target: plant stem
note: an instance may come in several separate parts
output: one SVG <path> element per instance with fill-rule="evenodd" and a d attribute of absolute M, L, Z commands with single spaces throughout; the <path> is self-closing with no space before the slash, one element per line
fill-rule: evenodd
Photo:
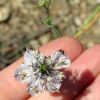
<path fill-rule="evenodd" d="M 98 20 L 96 19 L 100 18 L 100 6 L 97 6 L 93 13 L 85 20 L 80 30 L 78 30 L 80 31 L 76 33 L 74 37 L 78 38 L 78 37 L 84 33 L 93 26 L 93 24 Z"/>
<path fill-rule="evenodd" d="M 51 30 L 51 31 L 53 34 L 54 38 L 61 37 L 63 35 L 58 26 L 53 24 L 52 19 L 51 21 L 51 26 L 50 24 Z M 47 11 L 47 15 L 51 17 L 51 16 L 48 10 Z"/>
<path fill-rule="evenodd" d="M 51 27 L 51 32 L 52 32 L 55 38 L 60 37 L 63 35 L 61 31 L 59 29 L 57 25 L 53 25 L 52 29 Z"/>
<path fill-rule="evenodd" d="M 45 8 L 46 17 L 43 21 L 43 23 L 49 26 L 50 28 L 50 30 L 53 34 L 54 39 L 55 38 L 60 37 L 63 35 L 58 26 L 53 24 L 52 17 L 50 13 L 50 4 L 47 8 L 47 6 L 43 6 L 44 10 Z"/>

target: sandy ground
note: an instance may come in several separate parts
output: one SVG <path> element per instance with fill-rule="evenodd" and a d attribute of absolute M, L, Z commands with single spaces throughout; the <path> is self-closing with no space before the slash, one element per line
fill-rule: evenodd
<path fill-rule="evenodd" d="M 49 31 L 48 27 L 44 25 L 43 25 L 39 22 L 40 18 L 44 16 L 45 15 L 44 12 L 37 7 L 36 0 L 0 0 L 0 69 L 4 68 L 5 67 L 13 62 L 20 57 L 21 57 L 26 47 L 32 48 L 35 49 L 44 44 L 54 39 Z M 53 17 L 53 21 L 58 25 L 64 36 L 72 36 L 74 37 L 76 32 L 78 32 L 84 21 L 95 9 L 99 4 L 100 7 L 100 0 L 52 0 L 52 3 L 50 7 L 50 12 Z M 98 43 L 100 43 L 100 19 L 98 19 L 90 29 L 79 37 L 80 40 L 83 44 L 85 48 L 88 48 Z"/>

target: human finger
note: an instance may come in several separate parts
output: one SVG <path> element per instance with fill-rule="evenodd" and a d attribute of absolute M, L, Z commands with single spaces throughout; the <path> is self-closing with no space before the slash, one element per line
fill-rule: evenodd
<path fill-rule="evenodd" d="M 23 62 L 23 61 L 22 57 L 21 59 L 11 65 L 7 68 L 1 71 L 0 74 L 0 99 L 3 100 L 22 100 L 27 98 L 30 96 L 27 93 L 27 88 L 26 84 L 21 83 L 16 81 L 13 76 L 16 68 Z M 55 40 L 41 47 L 40 50 L 42 52 L 46 55 L 49 55 L 58 50 L 61 49 L 65 51 L 65 55 L 66 53 L 71 59 L 72 60 L 73 60 L 80 55 L 83 49 L 81 45 L 76 39 L 70 38 L 62 38 Z M 8 93 L 9 91 L 9 95 Z"/>

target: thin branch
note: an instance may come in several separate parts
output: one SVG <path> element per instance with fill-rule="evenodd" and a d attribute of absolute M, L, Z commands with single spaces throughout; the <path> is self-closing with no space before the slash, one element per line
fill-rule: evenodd
<path fill-rule="evenodd" d="M 98 6 L 92 14 L 85 20 L 83 25 L 82 26 L 82 27 L 79 32 L 76 33 L 74 37 L 77 38 L 84 33 L 89 30 L 100 17 L 100 6 Z"/>

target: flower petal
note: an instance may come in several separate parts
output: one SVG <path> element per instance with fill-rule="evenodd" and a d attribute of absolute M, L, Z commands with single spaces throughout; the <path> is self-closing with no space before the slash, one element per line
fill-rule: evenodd
<path fill-rule="evenodd" d="M 51 93 L 55 92 L 59 92 L 60 86 L 61 88 L 61 83 L 64 76 L 62 72 L 56 71 L 54 71 L 53 75 L 48 77 L 47 80 L 47 90 Z"/>
<path fill-rule="evenodd" d="M 39 53 L 37 59 L 39 62 L 43 64 L 45 59 L 45 56 L 41 53 Z"/>
<path fill-rule="evenodd" d="M 31 63 L 36 64 L 36 61 L 35 56 L 37 56 L 36 51 L 30 50 L 28 48 L 24 55 L 24 63 L 27 65 L 31 65 L 33 64 Z"/>
<path fill-rule="evenodd" d="M 39 94 L 45 90 L 45 83 L 43 79 L 37 79 L 37 81 L 33 81 L 29 84 L 28 85 L 28 93 L 29 93 L 33 96 Z"/>
<path fill-rule="evenodd" d="M 70 60 L 68 56 L 64 55 L 63 51 L 61 50 L 56 52 L 51 56 L 51 60 L 55 70 L 56 68 L 58 70 L 59 69 L 63 69 L 70 66 L 71 61 Z"/>
<path fill-rule="evenodd" d="M 31 50 L 27 49 L 26 53 L 24 55 L 24 63 L 27 65 L 32 65 L 34 67 L 38 67 L 40 63 L 43 63 L 44 62 L 44 58 L 43 54 L 40 53 L 39 50 Z"/>
<path fill-rule="evenodd" d="M 30 82 L 32 78 L 33 70 L 33 68 L 28 66 L 28 67 L 23 64 L 22 63 L 21 68 L 20 66 L 17 70 L 16 68 L 15 75 L 16 80 L 19 80 L 23 82 Z"/>

